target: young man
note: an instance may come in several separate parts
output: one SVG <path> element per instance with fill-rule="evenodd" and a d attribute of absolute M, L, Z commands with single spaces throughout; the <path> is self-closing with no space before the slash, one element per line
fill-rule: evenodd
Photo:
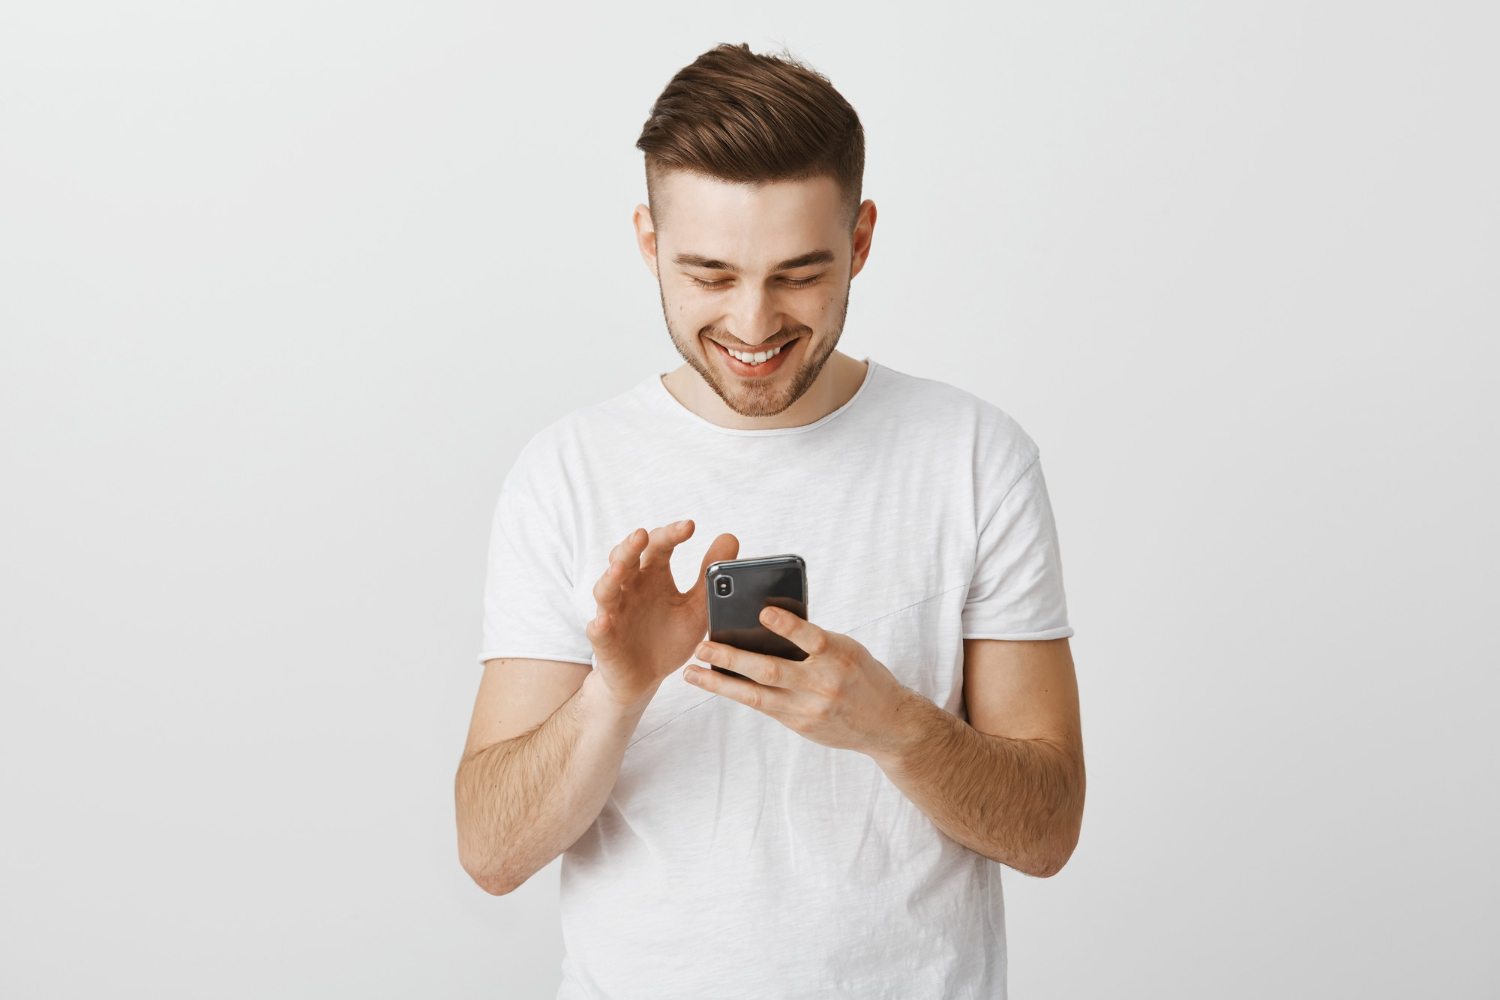
<path fill-rule="evenodd" d="M 1007 980 L 1000 864 L 1043 878 L 1064 866 L 1080 835 L 1085 768 L 1058 541 L 1036 444 L 1005 412 L 965 391 L 837 352 L 851 284 L 870 252 L 876 206 L 860 199 L 864 139 L 857 115 L 825 78 L 794 62 L 723 45 L 681 70 L 660 97 L 637 145 L 646 153 L 649 204 L 634 213 L 640 251 L 659 284 L 669 334 L 686 364 L 546 426 L 523 448 L 500 491 L 491 545 L 481 660 L 486 665 L 456 786 L 460 861 L 482 888 L 503 895 L 562 853 L 562 920 L 567 951 L 560 997 L 1004 997 Z M 801 554 L 808 568 L 808 621 L 783 613 L 762 620 L 809 655 L 797 662 L 707 642 L 706 566 L 741 555 Z M 749 679 L 734 678 L 695 664 L 723 665 Z"/>

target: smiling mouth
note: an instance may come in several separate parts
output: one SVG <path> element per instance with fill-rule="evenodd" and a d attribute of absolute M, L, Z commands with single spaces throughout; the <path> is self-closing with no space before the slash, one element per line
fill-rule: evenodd
<path fill-rule="evenodd" d="M 740 353 L 752 355 L 766 351 L 778 350 L 778 354 L 790 348 L 801 337 L 793 338 L 779 345 L 775 345 L 749 350 L 744 350 L 736 348 L 732 349 L 723 344 L 716 341 L 711 341 L 727 354 L 731 350 L 739 351 Z"/>

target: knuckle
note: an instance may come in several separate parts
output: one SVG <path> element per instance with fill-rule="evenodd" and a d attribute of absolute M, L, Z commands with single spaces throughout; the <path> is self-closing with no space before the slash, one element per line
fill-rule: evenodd
<path fill-rule="evenodd" d="M 818 693 L 830 701 L 839 699 L 845 692 L 848 679 L 847 674 L 836 661 L 830 670 L 822 675 Z"/>

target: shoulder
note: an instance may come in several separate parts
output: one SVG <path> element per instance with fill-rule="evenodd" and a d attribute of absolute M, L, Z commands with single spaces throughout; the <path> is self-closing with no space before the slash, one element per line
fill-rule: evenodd
<path fill-rule="evenodd" d="M 930 426 L 938 437 L 970 448 L 976 466 L 992 467 L 999 462 L 1019 476 L 1039 455 L 1038 445 L 1013 415 L 995 403 L 968 390 L 939 380 L 909 374 L 886 367 L 884 371 L 894 418 L 902 424 Z"/>
<path fill-rule="evenodd" d="M 544 420 L 524 437 L 511 466 L 509 478 L 516 480 L 566 482 L 601 455 L 618 454 L 621 435 L 628 437 L 634 433 L 643 412 L 642 383 L 615 395 L 582 405 Z"/>

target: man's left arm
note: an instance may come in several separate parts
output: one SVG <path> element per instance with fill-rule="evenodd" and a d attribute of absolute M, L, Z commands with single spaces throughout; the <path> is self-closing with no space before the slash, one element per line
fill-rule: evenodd
<path fill-rule="evenodd" d="M 1077 685 L 1068 639 L 1026 640 L 964 639 L 964 696 L 969 722 L 962 721 L 903 684 L 858 641 L 782 611 L 766 608 L 760 621 L 809 654 L 798 662 L 707 641 L 699 646 L 698 658 L 746 676 L 744 680 L 688 665 L 684 679 L 770 716 L 817 743 L 867 753 L 902 792 L 952 840 L 1026 874 L 1045 878 L 1060 870 L 1072 854 L 1081 830 L 1085 780 Z"/>
<path fill-rule="evenodd" d="M 969 722 L 962 721 L 913 691 L 904 698 L 893 740 L 869 753 L 893 783 L 949 837 L 968 848 L 1029 875 L 1047 878 L 1062 869 L 1079 839 L 1085 795 L 1085 777 L 1077 683 L 1068 638 L 1039 641 L 964 639 L 964 696 Z"/>

